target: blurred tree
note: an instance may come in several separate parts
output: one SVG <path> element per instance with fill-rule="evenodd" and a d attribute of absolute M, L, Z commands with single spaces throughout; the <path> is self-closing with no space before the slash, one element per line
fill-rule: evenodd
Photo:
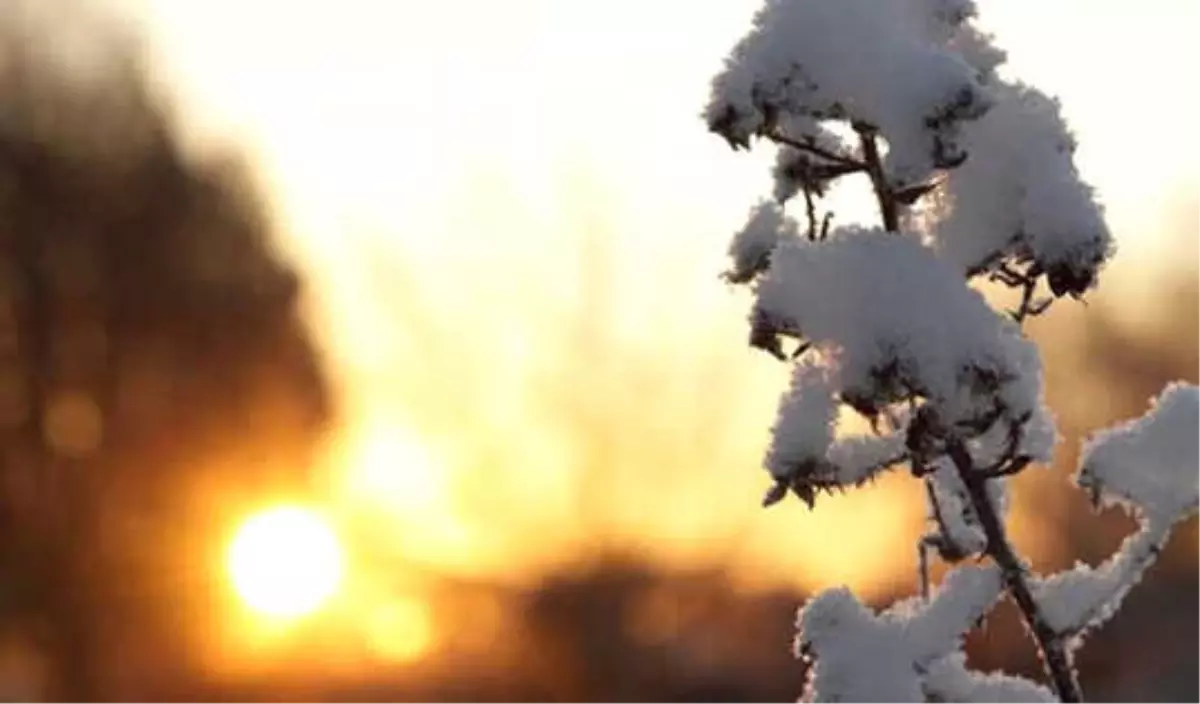
<path fill-rule="evenodd" d="M 300 288 L 296 276 L 271 249 L 265 212 L 237 163 L 197 163 L 182 154 L 173 123 L 147 85 L 136 42 L 79 2 L 7 2 L 0 10 L 0 596 L 0 624 L 36 623 L 38 647 L 50 663 L 54 687 L 43 695 L 77 701 L 120 697 L 101 664 L 121 651 L 122 633 L 134 628 L 142 654 L 175 652 L 185 601 L 210 584 L 212 569 L 196 551 L 215 526 L 197 524 L 195 494 L 200 478 L 224 481 L 244 492 L 303 492 L 310 452 L 332 410 L 319 359 L 296 311 Z"/>

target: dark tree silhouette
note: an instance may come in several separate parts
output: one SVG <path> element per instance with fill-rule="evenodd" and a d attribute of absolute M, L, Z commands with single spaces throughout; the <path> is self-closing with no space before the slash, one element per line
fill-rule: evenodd
<path fill-rule="evenodd" d="M 227 473 L 227 481 L 248 492 L 303 492 L 310 452 L 332 410 L 319 358 L 295 310 L 301 288 L 296 276 L 272 249 L 268 220 L 243 169 L 234 160 L 199 162 L 183 153 L 172 120 L 144 77 L 138 43 L 78 2 L 7 2 L 0 10 L 0 599 L 0 628 L 22 622 L 51 669 L 49 695 L 78 701 L 117 697 L 100 662 L 113 655 L 123 629 L 137 629 L 146 652 L 177 639 L 182 598 L 208 587 L 213 569 L 187 547 L 201 544 L 197 533 L 206 530 L 187 509 L 201 477 Z"/>

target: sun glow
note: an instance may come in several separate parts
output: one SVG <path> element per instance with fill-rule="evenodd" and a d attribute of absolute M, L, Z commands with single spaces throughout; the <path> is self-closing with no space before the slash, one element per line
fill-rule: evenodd
<path fill-rule="evenodd" d="M 752 0 L 717 5 L 704 25 L 668 33 L 683 3 L 571 4 L 521 0 L 498 12 L 488 3 L 345 3 L 332 15 L 265 0 L 249 11 L 241 2 L 147 2 L 142 6 L 195 131 L 245 143 L 269 185 L 284 244 L 306 275 L 314 325 L 337 377 L 345 417 L 329 469 L 339 520 L 356 527 L 371 550 L 465 577 L 521 582 L 594 553 L 597 543 L 628 548 L 654 563 L 686 568 L 716 562 L 762 582 L 825 586 L 835 577 L 865 589 L 910 560 L 908 537 L 920 513 L 879 497 L 827 503 L 817 520 L 798 511 L 758 512 L 763 476 L 756 470 L 782 379 L 745 352 L 744 305 L 716 282 L 726 238 L 765 187 L 766 166 L 733 157 L 695 119 L 712 71 L 756 8 Z M 809 529 L 843 515 L 835 542 Z M 851 558 L 859 544 L 878 559 Z M 623 50 L 614 53 L 608 39 L 621 35 Z M 269 34 L 272 50 L 267 61 L 261 42 Z"/>
<path fill-rule="evenodd" d="M 298 507 L 286 506 L 268 510 L 251 517 L 241 526 L 231 544 L 228 553 L 228 569 L 232 584 L 239 598 L 253 611 L 273 619 L 290 620 L 312 613 L 336 592 L 342 580 L 343 558 L 338 539 L 329 524 L 317 513 Z"/>

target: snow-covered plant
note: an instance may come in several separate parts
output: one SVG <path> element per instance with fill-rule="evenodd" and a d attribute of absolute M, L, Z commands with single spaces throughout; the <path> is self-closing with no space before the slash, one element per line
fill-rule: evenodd
<path fill-rule="evenodd" d="M 1101 210 L 1073 163 L 1074 142 L 1054 99 L 996 73 L 1005 56 L 975 24 L 972 0 L 768 0 L 715 79 L 705 115 L 709 127 L 737 150 L 763 139 L 777 148 L 774 198 L 758 204 L 730 247 L 729 282 L 752 287 L 749 343 L 794 366 L 790 386 L 780 403 L 764 463 L 773 480 L 763 504 L 773 505 L 792 493 L 811 508 L 820 493 L 861 485 L 886 470 L 905 467 L 926 486 L 932 530 L 919 542 L 921 595 L 876 615 L 844 588 L 821 593 L 800 610 L 796 653 L 812 663 L 806 697 L 815 700 L 1081 700 L 1072 655 L 1088 631 L 1108 619 L 1160 550 L 1173 525 L 1197 511 L 1197 387 L 1169 385 L 1144 418 L 1091 438 L 1075 481 L 1100 503 L 1118 503 L 1137 515 L 1142 527 L 1103 565 L 1040 578 L 1015 551 L 1006 533 L 1006 481 L 1033 463 L 1050 461 L 1058 437 L 1044 399 L 1040 356 L 1021 324 L 1065 296 L 1082 297 L 1114 250 Z M 1003 595 L 1015 602 L 1042 657 L 1050 687 L 1016 677 L 967 671 L 960 641 Z M 836 225 L 818 209 L 835 180 L 865 176 L 877 201 L 880 226 Z M 973 286 L 985 278 L 1017 290 L 1015 310 L 997 312 Z M 931 596 L 927 566 L 930 551 L 951 564 L 971 558 L 982 564 L 954 568 Z M 848 437 L 835 426 L 843 404 L 869 420 L 875 433 Z M 801 196 L 804 224 L 785 210 Z"/>

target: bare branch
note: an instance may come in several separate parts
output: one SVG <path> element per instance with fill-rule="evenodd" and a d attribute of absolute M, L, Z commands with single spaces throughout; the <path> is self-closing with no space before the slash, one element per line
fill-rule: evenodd
<path fill-rule="evenodd" d="M 930 548 L 928 541 L 928 536 L 924 536 L 918 542 L 918 566 L 920 593 L 922 600 L 928 602 L 930 594 L 930 580 L 928 560 L 928 552 Z"/>
<path fill-rule="evenodd" d="M 852 127 L 859 135 L 865 162 L 865 169 L 870 179 L 879 207 L 885 229 L 890 232 L 899 232 L 899 207 L 894 194 L 887 182 L 876 140 L 877 132 L 876 128 L 863 122 L 855 122 Z"/>
<path fill-rule="evenodd" d="M 808 229 L 807 234 L 808 240 L 813 241 L 817 240 L 817 222 L 814 195 L 811 189 L 806 186 L 802 189 L 805 201 L 808 224 Z"/>

